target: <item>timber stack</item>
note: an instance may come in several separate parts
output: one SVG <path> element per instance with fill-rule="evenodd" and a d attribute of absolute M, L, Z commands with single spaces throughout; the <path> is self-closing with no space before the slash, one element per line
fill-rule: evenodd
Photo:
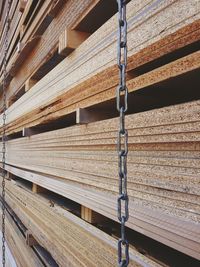
<path fill-rule="evenodd" d="M 1 201 L 5 207 L 6 266 L 33 267 L 55 266 L 90 267 L 117 266 L 118 258 L 117 244 L 120 237 L 120 225 L 117 214 L 118 182 L 118 156 L 116 147 L 119 128 L 119 114 L 116 108 L 116 89 L 119 83 L 119 70 L 117 66 L 118 8 L 116 0 L 12 0 L 7 14 L 8 0 L 0 1 L 0 121 L 1 137 L 6 130 L 5 165 L 3 147 L 4 137 L 0 143 L 2 180 L 5 175 L 5 202 Z M 127 189 L 129 200 L 129 218 L 126 224 L 126 234 L 129 245 L 129 266 L 139 267 L 146 266 L 152 267 L 161 266 L 193 267 L 200 266 L 200 64 L 200 0 L 130 0 L 126 3 L 128 55 L 126 74 L 128 92 L 128 110 L 125 116 L 126 129 L 128 130 Z M 4 71 L 5 59 L 4 52 L 8 14 L 9 26 L 7 39 L 6 76 Z M 6 92 L 6 103 L 2 92 Z"/>

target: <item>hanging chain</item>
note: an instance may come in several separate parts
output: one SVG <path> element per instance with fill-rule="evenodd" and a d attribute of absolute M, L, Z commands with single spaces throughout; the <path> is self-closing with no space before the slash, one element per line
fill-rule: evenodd
<path fill-rule="evenodd" d="M 126 85 L 126 78 L 127 56 L 127 32 L 126 9 L 126 0 L 117 0 L 118 6 L 118 21 L 119 25 L 118 34 L 118 39 L 117 62 L 119 70 L 119 85 L 117 88 L 116 92 L 117 110 L 119 111 L 120 123 L 117 141 L 118 156 L 119 174 L 119 186 L 118 209 L 118 218 L 121 224 L 121 237 L 118 242 L 118 264 L 120 267 L 124 267 L 128 266 L 129 262 L 129 244 L 126 238 L 125 231 L 125 223 L 127 222 L 129 215 L 128 206 L 127 183 L 127 165 L 128 143 L 128 132 L 125 128 L 125 113 L 128 108 L 128 89 Z M 125 257 L 122 255 L 125 254 Z"/>
<path fill-rule="evenodd" d="M 6 209 L 5 200 L 5 181 L 6 175 L 5 166 L 6 146 L 6 85 L 7 87 L 6 81 L 6 77 L 7 73 L 6 69 L 7 65 L 8 42 L 8 34 L 10 25 L 9 14 L 10 9 L 11 5 L 11 1 L 9 0 L 7 5 L 6 22 L 5 38 L 4 47 L 3 76 L 3 125 L 2 144 L 2 170 L 3 168 L 2 175 L 3 179 L 2 180 L 2 266 L 5 267 L 6 258 L 5 257 L 5 213 Z"/>

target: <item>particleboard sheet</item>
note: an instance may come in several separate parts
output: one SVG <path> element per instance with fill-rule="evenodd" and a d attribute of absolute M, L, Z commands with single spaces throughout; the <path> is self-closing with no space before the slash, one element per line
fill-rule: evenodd
<path fill-rule="evenodd" d="M 53 99 L 59 102 L 61 101 L 60 95 L 65 92 L 72 91 L 77 86 L 86 81 L 90 78 L 96 75 L 102 71 L 112 66 L 116 66 L 116 51 L 115 47 L 116 43 L 116 27 L 115 23 L 116 17 L 114 16 L 80 46 L 77 50 L 64 60 L 41 80 L 36 85 L 9 108 L 7 114 L 7 123 L 15 122 L 20 123 L 16 119 L 22 120 L 29 116 L 33 118 L 31 113 L 35 110 L 38 114 L 38 109 L 49 107 Z M 128 6 L 129 36 L 129 68 L 133 65 L 134 55 L 146 47 L 165 37 L 177 31 L 183 27 L 199 19 L 200 6 L 199 1 L 189 2 L 185 0 L 177 1 L 154 1 L 140 2 L 131 1 Z M 153 28 L 155 31 L 149 31 L 149 28 Z M 163 18 L 165 18 L 165 24 L 163 24 Z M 156 23 L 157 27 L 153 27 Z M 49 112 L 47 108 L 45 112 Z M 117 71 L 115 67 L 113 68 Z"/>
<path fill-rule="evenodd" d="M 183 221 L 183 229 L 177 224 L 174 229 L 179 228 L 182 243 L 182 237 L 188 239 L 187 247 L 190 251 L 191 243 L 198 258 L 200 237 L 198 233 L 199 229 L 200 211 L 199 202 L 200 198 L 199 177 L 199 113 L 200 101 L 196 101 L 126 116 L 126 123 L 129 134 L 128 177 L 128 187 L 130 202 L 141 207 L 147 208 L 164 216 L 168 215 L 174 218 L 174 223 Z M 74 184 L 84 185 L 89 188 L 116 195 L 118 190 L 117 185 L 117 154 L 115 148 L 118 123 L 118 118 L 78 126 L 74 126 L 63 129 L 14 140 L 7 142 L 7 149 L 6 162 L 11 165 L 33 171 L 55 176 L 53 185 L 54 191 L 57 187 L 56 176 Z M 130 227 L 135 229 L 134 220 L 135 210 L 130 208 L 130 215 L 133 219 Z M 164 218 L 159 227 L 168 230 L 170 227 L 163 224 Z M 148 223 L 149 219 L 143 214 L 143 220 Z M 179 250 L 184 249 L 179 242 Z M 196 233 L 192 234 L 194 228 Z M 185 226 L 187 230 L 183 230 Z"/>
<path fill-rule="evenodd" d="M 129 221 L 127 222 L 127 226 L 139 232 L 164 244 L 193 257 L 199 259 L 199 225 L 193 222 L 176 217 L 158 210 L 153 210 L 146 205 L 146 206 L 137 203 L 135 204 L 133 200 L 129 200 Z M 70 199 L 103 215 L 118 222 L 117 215 L 116 194 L 99 191 L 99 190 L 76 183 L 70 182 L 64 179 L 59 179 L 58 177 L 41 174 L 10 166 L 6 166 L 6 170 L 15 175 L 29 181 L 58 194 Z"/>
<path fill-rule="evenodd" d="M 52 21 L 48 27 L 43 34 L 41 39 L 39 43 L 32 48 L 31 52 L 27 57 L 26 55 L 26 60 L 22 61 L 19 69 L 19 63 L 16 67 L 16 73 L 7 89 L 7 99 L 15 95 L 21 88 L 24 84 L 27 79 L 36 72 L 38 68 L 48 60 L 58 47 L 58 41 L 60 34 L 64 31 L 65 27 L 72 28 L 75 21 L 79 19 L 86 12 L 90 8 L 94 7 L 99 0 L 79 0 L 77 1 L 64 1 L 67 2 L 63 5 L 62 9 Z M 13 57 L 9 63 L 8 70 L 9 72 L 12 65 Z M 2 98 L 0 102 L 2 105 Z M 27 43 L 30 38 L 25 42 Z"/>
<path fill-rule="evenodd" d="M 6 267 L 29 267 L 27 266 L 36 267 L 44 267 L 44 266 L 34 252 L 30 247 L 26 245 L 25 240 L 25 238 L 15 224 L 11 217 L 7 212 L 6 214 L 6 240 L 8 244 L 8 247 L 6 247 L 6 251 L 9 255 L 11 253 L 7 259 L 6 262 Z M 1 212 L 0 214 L 0 223 L 1 221 Z"/>
<path fill-rule="evenodd" d="M 68 266 L 88 266 L 116 266 L 117 260 L 117 240 L 104 233 L 100 230 L 82 220 L 57 206 L 51 207 L 49 201 L 44 198 L 17 186 L 11 181 L 7 181 L 6 190 L 6 200 L 9 205 L 14 211 L 28 229 L 34 234 L 34 238 L 44 247 L 50 252 L 53 257 L 61 267 Z M 144 256 L 132 248 L 130 248 L 130 262 L 129 266 L 140 267 L 140 266 L 157 267 L 161 265 Z"/>

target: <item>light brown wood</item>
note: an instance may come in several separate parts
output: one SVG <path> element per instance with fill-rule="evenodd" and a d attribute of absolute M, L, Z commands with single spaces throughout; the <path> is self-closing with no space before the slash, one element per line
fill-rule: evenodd
<path fill-rule="evenodd" d="M 6 201 L 11 217 L 7 214 L 9 223 L 7 236 L 18 266 L 29 267 L 51 264 L 42 264 L 31 248 L 39 244 L 50 252 L 59 266 L 82 266 L 87 267 L 115 266 L 117 262 L 117 233 L 114 239 L 93 226 L 102 227 L 101 222 L 105 220 L 119 222 L 117 216 L 118 178 L 118 154 L 116 150 L 116 141 L 120 123 L 115 105 L 116 91 L 119 81 L 119 71 L 116 60 L 117 26 L 117 13 L 111 18 L 110 9 L 101 14 L 96 14 L 101 0 L 89 0 L 23 1 L 13 0 L 9 12 L 11 21 L 8 38 L 6 89 L 6 132 L 9 136 L 6 142 Z M 129 219 L 126 225 L 130 230 L 136 231 L 169 247 L 200 261 L 200 161 L 199 157 L 200 147 L 200 100 L 185 102 L 198 98 L 198 74 L 200 67 L 200 53 L 198 46 L 200 31 L 200 1 L 174 0 L 161 1 L 157 0 L 131 0 L 127 7 L 128 35 L 128 61 L 126 77 L 129 94 L 129 108 L 125 123 L 128 131 L 128 157 L 127 161 L 128 173 Z M 138 267 L 145 266 L 151 267 L 161 265 L 134 250 L 130 240 L 130 266 Z M 3 48 L 6 28 L 5 19 L 5 5 L 0 4 L 0 52 Z M 94 27 L 99 23 L 98 29 L 90 35 L 86 33 L 91 16 L 95 16 Z M 70 213 L 72 209 L 65 205 L 65 197 L 69 203 L 82 208 L 76 211 L 76 216 Z M 2 91 L 3 68 L 0 68 L 0 91 Z M 0 115 L 0 136 L 3 131 L 3 114 Z M 105 16 L 110 16 L 107 22 L 100 27 Z M 0 94 L 0 109 L 2 113 L 3 98 Z M 0 66 L 3 66 L 3 53 L 0 53 Z M 24 255 L 18 250 L 17 241 L 24 251 Z M 0 153 L 0 168 L 2 168 L 2 153 Z M 25 236 L 20 235 L 19 224 Z M 57 205 L 62 202 L 63 208 Z"/>
<path fill-rule="evenodd" d="M 7 201 L 11 208 L 15 207 L 15 212 L 22 221 L 25 226 L 28 227 L 31 232 L 34 232 L 34 236 L 38 243 L 48 250 L 61 267 L 70 266 L 86 266 L 90 267 L 95 266 L 115 266 L 117 261 L 117 255 L 116 250 L 118 241 L 91 225 L 85 222 L 76 216 L 68 212 L 56 205 L 53 207 L 48 206 L 50 201 L 38 195 L 33 194 L 16 185 L 11 182 L 7 182 Z M 136 251 L 132 248 L 130 248 L 130 266 L 139 267 L 144 266 L 157 267 L 161 265 Z"/>
<path fill-rule="evenodd" d="M 103 100 L 105 101 L 114 98 L 116 87 L 109 84 L 115 84 L 118 76 L 118 74 L 109 80 L 110 81 L 108 85 L 104 84 L 104 81 L 96 85 L 96 90 L 94 90 L 94 86 L 93 84 L 85 86 L 83 91 L 82 86 L 78 86 L 49 102 L 48 105 L 43 105 L 37 108 L 34 101 L 31 103 L 26 94 L 11 107 L 7 114 L 7 121 L 9 124 L 7 129 L 9 134 L 15 131 L 19 131 L 23 128 L 19 124 L 33 126 L 43 122 L 51 120 L 75 111 L 77 106 L 87 107 L 93 104 L 97 104 Z M 129 91 L 133 91 L 138 90 L 146 86 L 154 84 L 171 79 L 172 77 L 180 75 L 199 68 L 200 64 L 200 52 L 198 51 L 194 53 L 151 71 L 128 81 Z M 40 92 L 37 97 L 39 103 L 44 102 L 47 96 L 44 92 L 43 96 Z M 24 102 L 21 102 L 23 98 L 28 99 Z M 22 118 L 17 119 L 20 115 Z M 17 106 L 18 113 L 15 108 Z M 103 93 L 100 91 L 104 89 Z M 27 113 L 24 112 L 26 108 Z M 29 105 L 26 105 L 28 101 Z M 0 118 L 2 119 L 2 114 Z"/>
<path fill-rule="evenodd" d="M 38 81 L 32 78 L 29 78 L 25 83 L 25 90 L 26 92 L 32 88 L 37 82 Z"/>
<path fill-rule="evenodd" d="M 161 242 L 174 247 L 178 250 L 198 258 L 196 243 L 200 242 L 196 235 L 192 234 L 194 225 L 199 229 L 200 210 L 199 203 L 200 196 L 199 183 L 199 162 L 198 155 L 200 150 L 199 141 L 199 101 L 181 104 L 126 116 L 126 123 L 129 133 L 129 145 L 128 166 L 129 174 L 128 187 L 130 203 L 130 222 L 129 227 L 142 232 Z M 117 179 L 118 175 L 116 145 L 116 135 L 119 123 L 118 118 L 83 125 L 75 126 L 36 135 L 26 138 L 18 139 L 7 142 L 7 150 L 8 154 L 6 160 L 8 164 L 31 171 L 38 172 L 56 177 L 51 181 L 42 184 L 47 188 L 74 200 L 83 205 L 103 215 L 117 219 L 116 214 L 116 195 L 118 191 Z M 98 208 L 98 204 L 93 205 L 94 199 L 88 198 L 87 203 L 83 203 L 83 198 L 76 197 L 71 193 L 76 190 L 80 193 L 79 188 L 64 191 L 64 185 L 57 186 L 62 179 L 68 184 L 85 186 L 92 190 L 114 195 L 112 213 L 106 206 L 105 210 L 102 205 L 103 198 L 98 197 L 102 208 Z M 140 219 L 144 224 L 141 230 L 141 222 L 135 222 L 135 211 L 131 203 L 142 208 L 148 206 L 149 213 L 155 213 L 156 218 L 163 218 L 159 224 L 159 235 L 157 234 L 158 230 L 155 225 L 155 219 L 147 217 L 145 212 L 140 212 Z M 177 245 L 177 236 L 172 236 L 178 232 L 179 240 Z M 186 220 L 190 223 L 187 227 Z M 170 225 L 173 220 L 173 227 Z"/>
<path fill-rule="evenodd" d="M 27 0 L 20 0 L 20 4 L 19 9 L 20 12 L 24 12 L 25 6 L 26 8 Z"/>
<path fill-rule="evenodd" d="M 158 241 L 195 258 L 199 259 L 198 243 L 199 241 L 199 225 L 191 222 L 174 217 L 168 214 L 165 214 L 157 209 L 155 210 L 150 209 L 147 205 L 143 206 L 137 204 L 130 200 L 129 205 L 130 212 L 129 213 L 130 217 L 127 223 L 127 226 Z M 118 221 L 116 214 L 117 214 L 116 205 L 116 195 L 114 194 L 104 192 L 94 189 L 91 190 L 91 187 L 80 185 L 51 176 L 34 173 L 10 166 L 7 166 L 6 169 L 12 172 L 16 175 L 31 182 L 37 181 L 37 183 L 51 191 L 73 200 L 74 201 L 86 206 L 95 211 L 113 220 Z M 158 186 L 158 178 L 154 181 Z"/>
<path fill-rule="evenodd" d="M 62 55 L 66 56 L 75 49 L 83 43 L 90 35 L 89 33 L 82 32 L 75 30 L 71 30 L 73 29 L 66 28 L 60 36 L 59 38 L 59 42 L 58 53 Z"/>
<path fill-rule="evenodd" d="M 144 53 L 147 60 L 148 61 L 153 59 L 154 58 L 150 59 L 149 56 L 150 55 L 152 50 L 156 52 L 152 53 L 157 55 L 158 58 L 163 52 L 162 51 L 166 49 L 167 51 L 171 50 L 169 49 L 176 50 L 178 46 L 170 43 L 175 39 L 177 43 L 179 39 L 180 43 L 182 43 L 179 37 L 180 37 L 180 32 L 181 32 L 183 38 L 185 37 L 183 33 L 181 30 L 176 24 L 177 21 L 175 20 L 170 19 L 171 18 L 169 15 L 170 30 L 173 26 L 174 30 L 169 39 L 163 41 L 163 37 L 167 37 L 171 32 L 168 32 L 163 30 L 163 35 L 160 35 L 161 40 L 162 38 L 163 44 L 158 42 L 158 37 L 153 38 L 155 39 L 151 39 L 151 43 L 147 42 L 147 43 L 143 42 L 140 47 L 136 48 L 140 50 L 134 50 L 134 48 L 135 43 L 132 43 L 131 40 L 137 40 L 137 34 L 133 31 L 137 28 L 134 23 L 130 24 L 130 28 L 132 25 L 133 29 L 129 32 L 130 43 L 133 47 L 133 48 L 129 47 L 129 57 L 130 55 L 129 62 L 130 62 L 129 67 L 131 69 L 133 68 L 133 64 L 135 64 L 139 61 L 135 60 L 136 57 L 136 53 L 137 55 L 138 60 L 144 59 L 144 55 L 141 55 L 142 51 Z M 108 50 L 106 49 L 104 57 L 102 60 L 98 59 L 99 54 L 99 50 L 90 50 L 94 52 L 97 57 L 93 58 L 93 56 L 89 54 L 88 55 L 88 56 L 91 60 L 88 61 L 88 58 L 83 59 L 84 62 L 87 61 L 87 68 L 85 64 L 82 64 L 83 68 L 80 72 L 85 77 L 86 74 L 85 71 L 89 72 L 90 70 L 94 77 L 96 73 L 98 73 L 104 69 L 105 74 L 103 74 L 108 76 L 108 71 L 105 71 L 105 69 L 116 63 L 114 62 L 115 54 L 112 54 L 112 59 L 110 58 L 111 61 L 108 60 L 110 59 L 106 56 L 112 52 L 110 51 L 114 51 L 113 43 L 109 46 Z M 85 45 L 79 47 L 79 53 L 77 50 L 76 56 L 80 55 L 81 59 L 84 52 L 85 55 L 84 49 L 85 51 L 85 46 L 91 45 L 90 49 L 91 48 L 94 47 L 94 42 L 97 43 L 97 37 L 101 38 L 105 37 L 107 33 L 106 29 L 110 27 L 110 25 L 108 24 L 114 25 L 113 23 L 113 19 L 111 19 L 111 21 L 104 26 L 104 30 L 101 27 L 102 32 L 104 31 L 106 32 L 101 35 L 100 34 L 96 32 L 93 36 L 93 38 L 88 38 Z M 57 94 L 56 90 L 58 90 L 60 95 L 60 91 L 66 90 L 64 91 L 69 91 L 69 89 L 72 89 L 71 87 L 69 88 L 67 84 L 68 84 L 67 80 L 71 82 L 72 78 L 73 80 L 74 74 L 77 78 L 77 69 L 76 72 L 69 76 L 65 79 L 59 78 L 62 82 L 62 87 L 59 86 L 55 84 L 55 88 L 51 88 L 51 93 L 53 92 L 55 93 L 54 98 Z M 63 75 L 67 73 L 67 70 L 71 70 L 70 65 L 71 63 L 73 66 L 73 60 L 76 60 L 72 57 L 62 64 L 60 64 L 60 68 L 56 68 L 55 75 L 56 78 L 57 76 L 57 72 L 63 73 Z M 174 3 L 173 5 L 168 7 L 169 9 L 169 13 L 171 16 L 171 12 L 174 14 L 180 10 L 183 5 L 179 2 Z M 91 65 L 93 66 L 92 60 L 96 61 L 95 65 L 98 69 L 91 69 Z M 112 29 L 110 29 L 110 34 L 113 36 L 109 40 L 114 42 L 114 37 Z M 143 44 L 145 43 L 148 48 L 148 52 L 143 50 L 145 47 L 144 48 L 142 44 Z M 198 7 L 197 7 L 193 9 L 191 7 L 191 12 L 194 12 L 194 10 L 198 13 Z M 196 18 L 196 24 L 198 21 L 198 14 L 194 16 L 195 20 Z M 47 77 L 46 82 L 50 83 L 50 77 Z M 67 69 L 65 70 L 61 69 L 64 64 Z M 88 74 L 87 79 L 91 78 L 92 75 Z M 128 10 L 132 10 L 133 13 L 137 11 L 131 8 Z M 113 64 L 109 63 L 107 66 L 105 62 L 113 62 Z M 40 87 L 44 89 L 44 83 L 40 85 L 42 86 Z M 112 69 L 112 75 L 115 75 L 116 71 L 115 73 Z M 102 64 L 103 62 L 104 66 L 103 68 L 102 65 L 99 65 L 96 63 Z M 164 9 L 162 9 L 162 11 L 160 15 L 161 16 L 164 11 Z M 176 36 L 174 32 L 177 30 L 177 37 Z M 187 20 L 185 20 L 186 25 L 183 26 L 187 26 Z M 35 92 L 40 89 L 33 89 L 35 90 Z M 150 18 L 149 16 L 150 21 L 152 21 L 151 16 Z M 197 39 L 199 35 L 195 35 Z M 187 12 L 185 15 L 187 14 L 187 17 L 189 14 Z M 155 21 L 153 21 L 153 26 L 155 23 Z M 187 30 L 191 29 L 189 26 Z M 188 39 L 191 41 L 192 37 Z M 53 77 L 51 74 L 51 79 L 53 79 Z M 156 28 L 157 31 L 161 30 Z M 73 90 L 75 90 L 74 85 L 73 88 Z M 45 102 L 47 101 L 49 105 L 49 103 L 46 99 Z M 135 56 L 130 56 L 133 54 Z M 96 76 L 94 80 L 95 82 L 96 78 Z M 41 99 L 42 97 L 42 92 L 41 94 Z M 49 96 L 51 95 L 47 94 L 45 94 Z M 195 29 L 197 30 L 196 27 L 195 25 Z M 105 43 L 104 47 L 107 44 Z M 141 32 L 143 32 L 142 30 L 141 28 Z M 179 33 L 178 31 L 179 29 L 180 31 Z M 181 44 L 179 44 L 180 48 Z M 30 96 L 29 94 L 29 98 L 30 100 Z M 172 24 L 175 26 L 170 25 Z M 116 70 L 115 66 L 114 69 Z M 167 12 L 166 9 L 165 12 Z M 170 47 L 173 46 L 173 48 Z M 78 60 L 78 58 L 75 59 Z M 131 18 L 131 13 L 130 16 Z M 139 43 L 139 38 L 138 41 Z M 157 42 L 156 44 L 154 43 Z M 49 86 L 48 87 L 50 90 Z"/>
<path fill-rule="evenodd" d="M 32 192 L 36 194 L 41 193 L 43 193 L 47 191 L 46 189 L 34 183 L 32 185 Z"/>
<path fill-rule="evenodd" d="M 94 211 L 89 208 L 82 205 L 81 206 L 81 218 L 86 221 L 92 224 L 99 223 L 103 221 L 106 221 L 106 217 L 103 216 Z"/>
<path fill-rule="evenodd" d="M 82 0 L 77 1 L 72 3 L 65 1 L 64 5 L 61 9 L 61 12 L 58 13 L 56 19 L 53 20 L 49 26 L 48 31 L 44 31 L 42 41 L 33 47 L 31 56 L 26 58 L 26 64 L 20 63 L 20 69 L 11 82 L 7 92 L 7 98 L 11 97 L 17 93 L 20 88 L 29 77 L 33 75 L 36 71 L 46 59 L 47 55 L 53 51 L 55 52 L 58 47 L 58 38 L 62 31 L 67 27 L 71 27 L 80 15 L 82 16 L 84 11 L 90 7 L 94 5 L 94 0 L 88 0 L 83 2 Z M 19 29 L 23 24 L 32 2 L 32 0 L 30 0 L 27 5 L 22 18 L 18 27 Z M 25 43 L 32 38 L 29 31 L 26 32 L 26 40 L 24 39 L 25 27 L 24 25 L 23 33 L 21 36 L 21 40 Z M 50 8 L 49 13 L 50 15 L 55 5 L 58 6 L 61 1 L 57 1 L 57 3 L 51 1 L 52 5 Z M 12 66 L 13 60 L 12 56 L 8 63 L 8 72 Z M 87 14 L 86 12 L 82 18 L 83 20 Z M 17 29 L 15 39 L 19 33 Z M 63 20 L 63 17 L 67 17 L 67 19 Z M 96 3 L 101 0 L 95 0 Z M 38 19 L 41 14 L 39 14 Z M 55 34 L 50 34 L 53 32 Z M 40 26 L 40 24 L 37 25 Z"/>
<path fill-rule="evenodd" d="M 15 16 L 19 17 L 18 18 L 16 21 L 13 17 L 11 21 L 15 27 L 13 27 L 13 31 L 11 35 L 12 37 L 11 41 L 8 42 L 10 43 L 9 46 L 8 55 L 10 55 L 14 46 L 15 43 L 17 39 L 19 34 L 20 34 L 21 25 L 23 25 L 24 21 L 26 18 L 32 4 L 33 0 L 29 0 L 27 3 L 26 7 L 22 15 L 20 12 L 14 12 Z M 18 6 L 17 10 L 19 11 L 20 0 L 19 2 L 18 0 Z M 1 63 L 3 60 L 3 54 L 2 52 L 1 59 Z M 9 61 L 8 64 L 9 66 Z"/>
<path fill-rule="evenodd" d="M 79 108 L 77 109 L 76 110 L 76 123 L 79 124 L 85 124 L 101 120 L 105 119 L 109 117 L 109 113 L 108 115 L 107 111 L 102 110 L 98 110 L 94 108 L 89 110 L 90 109 L 83 108 Z"/>
<path fill-rule="evenodd" d="M 23 235 L 10 216 L 7 212 L 6 217 L 6 241 L 9 248 L 10 249 L 16 263 L 19 267 L 31 266 L 32 267 L 44 267 L 43 263 L 40 260 L 35 253 L 30 247 L 26 245 L 25 239 Z M 6 266 L 8 266 L 9 267 L 10 258 L 8 257 L 7 256 L 6 262 Z M 0 216 L 0 221 L 1 223 L 2 216 Z M 12 261 L 10 267 L 13 267 Z"/>
<path fill-rule="evenodd" d="M 31 232 L 28 230 L 26 232 L 26 244 L 30 247 L 37 245 L 38 243 L 35 239 Z"/>

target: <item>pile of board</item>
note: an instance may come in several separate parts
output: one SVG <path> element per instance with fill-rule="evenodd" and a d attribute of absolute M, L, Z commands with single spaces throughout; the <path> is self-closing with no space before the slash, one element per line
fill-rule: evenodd
<path fill-rule="evenodd" d="M 18 266 L 83 266 L 116 266 L 117 258 L 117 240 L 89 223 L 98 221 L 101 216 L 117 222 L 118 166 L 116 143 L 119 121 L 116 110 L 115 93 L 119 78 L 116 63 L 117 21 L 117 7 L 115 1 L 110 1 L 110 5 L 103 0 L 93 0 L 21 1 L 13 0 L 9 14 L 11 21 L 9 36 L 7 88 L 6 132 L 8 137 L 6 144 L 6 169 L 9 179 L 6 183 L 7 221 L 7 242 Z M 161 1 L 155 0 L 131 0 L 127 5 L 128 35 L 128 58 L 127 81 L 129 92 L 129 113 L 126 117 L 126 126 L 129 136 L 128 143 L 128 187 L 130 216 L 127 227 L 200 261 L 200 153 L 200 96 L 198 88 L 200 81 L 200 5 L 200 1 L 172 0 Z M 81 214 L 79 218 L 48 199 L 47 195 L 53 193 L 73 201 L 81 206 Z M 130 249 L 130 266 L 165 266 L 135 250 L 132 243 Z M 0 30 L 0 50 L 3 46 L 5 26 L 5 6 L 2 2 L 0 6 L 1 21 Z M 51 255 L 53 263 L 45 263 L 38 258 L 38 246 L 45 248 Z M 3 75 L 1 67 L 0 73 L 0 87 L 2 88 Z M 1 111 L 3 106 L 3 97 L 0 101 Z M 107 7 L 108 14 L 101 13 Z M 1 66 L 3 62 L 3 52 L 0 61 Z M 0 118 L 1 131 L 3 114 Z M 32 184 L 32 191 L 28 185 Z M 88 212 L 86 217 L 84 210 Z"/>

